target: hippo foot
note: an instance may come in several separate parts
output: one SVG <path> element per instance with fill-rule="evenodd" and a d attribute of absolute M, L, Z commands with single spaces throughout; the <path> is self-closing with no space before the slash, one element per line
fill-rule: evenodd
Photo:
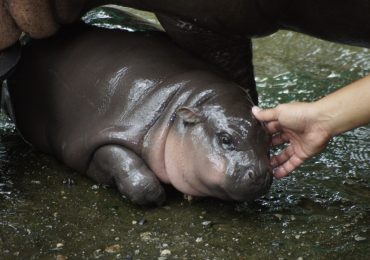
<path fill-rule="evenodd" d="M 99 183 L 111 185 L 115 184 L 120 192 L 134 203 L 141 205 L 152 205 L 150 204 L 161 205 L 165 200 L 166 196 L 163 188 L 153 172 L 148 168 L 142 159 L 138 157 L 135 153 L 121 146 L 115 145 L 107 145 L 99 148 L 95 153 L 86 173 L 90 177 Z"/>

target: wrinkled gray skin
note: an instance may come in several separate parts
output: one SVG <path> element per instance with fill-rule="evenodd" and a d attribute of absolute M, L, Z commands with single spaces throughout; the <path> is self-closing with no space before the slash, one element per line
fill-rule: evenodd
<path fill-rule="evenodd" d="M 292 30 L 307 34 L 327 40 L 356 45 L 370 47 L 370 21 L 369 16 L 370 0 L 327 0 L 323 1 L 303 0 L 296 1 L 286 0 L 204 0 L 200 1 L 189 0 L 65 0 L 0 0 L 0 50 L 16 42 L 22 30 L 34 38 L 41 38 L 49 36 L 56 32 L 60 25 L 72 23 L 85 12 L 97 6 L 105 4 L 115 4 L 155 12 L 163 27 L 173 40 L 183 47 L 207 61 L 216 65 L 224 75 L 249 91 L 254 103 L 258 101 L 253 74 L 251 42 L 250 38 L 268 35 L 280 29 Z M 8 71 L 12 63 L 0 64 L 0 77 L 2 76 L 1 71 Z M 8 66 L 2 70 L 3 65 Z"/>
<path fill-rule="evenodd" d="M 35 41 L 24 48 L 22 60 L 9 81 L 9 89 L 17 127 L 26 140 L 42 151 L 53 155 L 70 167 L 85 174 L 100 183 L 115 185 L 122 194 L 137 204 L 161 204 L 165 199 L 165 193 L 160 182 L 171 184 L 181 192 L 194 196 L 211 196 L 227 200 L 247 201 L 255 199 L 268 191 L 272 181 L 272 176 L 268 159 L 269 139 L 262 126 L 251 114 L 252 102 L 247 92 L 237 85 L 218 76 L 218 71 L 180 49 L 166 36 L 159 32 L 133 33 L 100 29 L 84 26 L 76 26 L 46 40 Z"/>
<path fill-rule="evenodd" d="M 56 32 L 60 25 L 72 23 L 85 12 L 90 9 L 104 4 L 116 4 L 155 12 L 161 16 L 171 17 L 180 23 L 178 27 L 181 31 L 181 23 L 226 35 L 242 35 L 248 38 L 268 35 L 280 29 L 285 29 L 297 31 L 325 39 L 338 42 L 369 46 L 370 40 L 370 22 L 368 18 L 370 4 L 370 0 L 327 0 L 323 1 L 303 0 L 298 1 L 286 0 L 204 0 L 200 1 L 192 0 L 64 0 L 0 0 L 0 35 L 5 37 L 0 37 L 0 49 L 10 46 L 19 36 L 21 31 L 28 33 L 34 38 L 41 38 L 49 36 Z"/>
<path fill-rule="evenodd" d="M 369 16 L 370 0 L 327 0 L 323 1 L 307 0 L 294 1 L 290 0 L 236 0 L 232 1 L 226 0 L 205 0 L 201 1 L 189 0 L 117 0 L 86 0 L 85 3 L 88 8 L 105 3 L 112 3 L 155 12 L 160 16 L 173 17 L 174 20 L 181 21 L 225 35 L 243 35 L 249 38 L 268 35 L 282 29 L 296 31 L 331 41 L 370 47 L 370 23 Z M 177 28 L 181 30 L 180 23 Z"/>

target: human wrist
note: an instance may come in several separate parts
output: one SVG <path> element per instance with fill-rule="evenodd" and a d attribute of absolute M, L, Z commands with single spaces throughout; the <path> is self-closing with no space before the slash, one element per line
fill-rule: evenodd
<path fill-rule="evenodd" d="M 319 116 L 325 121 L 324 126 L 333 136 L 338 135 L 355 128 L 366 124 L 370 122 L 370 75 L 366 77 L 350 84 L 313 103 L 315 108 L 319 110 Z"/>
<path fill-rule="evenodd" d="M 329 138 L 331 138 L 339 134 L 336 119 L 337 115 L 335 110 L 329 109 L 329 108 L 326 103 L 321 100 L 319 100 L 314 102 L 308 103 L 309 109 L 307 110 L 311 119 L 313 123 L 313 127 L 319 129 Z"/>

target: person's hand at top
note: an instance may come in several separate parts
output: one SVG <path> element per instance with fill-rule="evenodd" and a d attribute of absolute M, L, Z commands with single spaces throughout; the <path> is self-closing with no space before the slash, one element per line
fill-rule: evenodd
<path fill-rule="evenodd" d="M 61 24 L 66 24 L 71 23 L 80 17 L 86 0 L 0 0 L 0 50 L 4 49 L 10 46 L 19 39 L 21 32 L 24 32 L 28 34 L 33 38 L 42 38 L 50 36 L 56 32 Z"/>
<path fill-rule="evenodd" d="M 323 151 L 332 137 L 370 122 L 370 75 L 341 89 L 315 102 L 309 103 L 303 103 L 299 102 L 279 105 L 275 108 L 263 110 L 255 106 L 252 110 L 258 120 L 265 122 L 267 130 L 272 136 L 272 146 L 287 144 L 281 153 L 271 158 L 271 164 L 274 169 L 274 174 L 276 178 L 281 178 L 286 176 L 291 172 L 302 164 L 308 159 Z"/>

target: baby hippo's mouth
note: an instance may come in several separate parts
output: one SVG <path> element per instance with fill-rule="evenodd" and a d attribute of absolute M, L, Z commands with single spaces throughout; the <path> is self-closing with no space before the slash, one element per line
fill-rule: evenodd
<path fill-rule="evenodd" d="M 265 164 L 260 162 L 255 166 L 250 166 L 246 168 L 244 167 L 227 176 L 225 182 L 225 190 L 228 195 L 232 200 L 241 201 L 252 201 L 260 197 L 268 192 L 272 184 L 273 176 L 271 168 Z"/>

